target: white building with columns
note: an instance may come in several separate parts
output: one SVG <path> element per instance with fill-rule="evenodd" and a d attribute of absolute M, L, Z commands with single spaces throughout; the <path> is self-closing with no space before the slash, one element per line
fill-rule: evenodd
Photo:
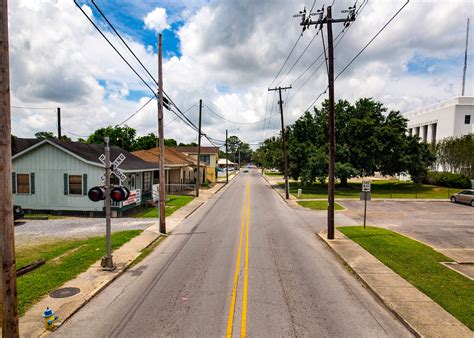
<path fill-rule="evenodd" d="M 447 137 L 459 137 L 470 133 L 474 133 L 474 97 L 457 97 L 440 102 L 402 114 L 408 121 L 408 133 L 411 135 L 417 135 L 424 141 L 428 143 L 435 143 Z"/>

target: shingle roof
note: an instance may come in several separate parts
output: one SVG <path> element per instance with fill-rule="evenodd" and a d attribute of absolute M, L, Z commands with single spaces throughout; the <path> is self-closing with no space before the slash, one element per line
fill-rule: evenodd
<path fill-rule="evenodd" d="M 12 155 L 15 155 L 38 143 L 42 141 L 42 139 L 30 138 L 23 138 L 13 137 L 12 140 Z"/>
<path fill-rule="evenodd" d="M 50 142 L 74 154 L 87 161 L 96 163 L 102 165 L 98 158 L 104 153 L 104 145 L 94 144 L 86 144 L 79 142 L 75 142 L 52 139 L 43 140 L 35 139 L 29 139 L 15 138 L 12 144 L 12 154 L 15 155 L 41 142 Z M 158 165 L 143 160 L 127 151 L 115 146 L 111 146 L 110 149 L 111 162 L 121 154 L 125 155 L 126 159 L 121 163 L 119 168 L 127 171 L 152 169 L 157 171 Z"/>
<path fill-rule="evenodd" d="M 172 165 L 193 165 L 197 164 L 197 160 L 191 157 L 179 152 L 174 149 L 170 147 L 165 147 L 165 164 Z M 147 162 L 151 162 L 158 163 L 160 156 L 160 152 L 158 147 L 146 150 L 141 150 L 133 152 L 133 154 Z"/>
<path fill-rule="evenodd" d="M 196 146 L 177 146 L 179 147 L 174 147 L 174 149 L 180 152 L 191 154 L 197 154 L 198 152 L 198 147 Z M 218 154 L 219 152 L 219 148 L 217 147 L 205 146 L 201 146 L 201 154 Z"/>
<path fill-rule="evenodd" d="M 79 142 L 71 142 L 53 139 L 50 140 L 50 141 L 88 161 L 95 162 L 101 164 L 98 158 L 104 153 L 104 145 L 96 144 L 86 144 Z M 110 157 L 112 162 L 121 154 L 125 155 L 126 159 L 120 165 L 120 169 L 131 171 L 135 170 L 156 169 L 158 168 L 157 163 L 153 163 L 147 162 L 127 151 L 115 146 L 110 146 Z"/>

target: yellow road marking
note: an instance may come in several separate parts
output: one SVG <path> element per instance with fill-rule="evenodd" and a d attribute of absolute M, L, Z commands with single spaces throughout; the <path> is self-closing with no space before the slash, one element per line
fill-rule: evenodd
<path fill-rule="evenodd" d="M 247 195 L 244 201 L 244 206 L 242 212 L 242 219 L 241 226 L 239 243 L 237 257 L 232 293 L 229 313 L 227 327 L 227 332 L 226 337 L 232 337 L 233 323 L 235 307 L 237 292 L 239 273 L 241 257 L 242 249 L 243 234 L 244 232 L 247 209 L 248 205 L 247 200 Z M 247 181 L 246 187 L 248 191 L 248 179 Z"/>
<path fill-rule="evenodd" d="M 249 253 L 249 238 L 250 216 L 250 190 L 247 184 L 247 202 L 248 208 L 247 214 L 246 237 L 245 259 L 244 272 L 243 296 L 242 305 L 242 312 L 241 333 L 241 337 L 246 337 L 246 322 L 247 306 L 248 284 L 248 275 Z"/>

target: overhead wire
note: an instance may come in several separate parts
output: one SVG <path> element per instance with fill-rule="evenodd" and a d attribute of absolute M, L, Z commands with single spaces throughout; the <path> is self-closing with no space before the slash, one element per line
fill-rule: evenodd
<path fill-rule="evenodd" d="M 94 27 L 102 36 L 109 44 L 121 58 L 135 74 L 150 90 L 154 96 L 158 98 L 158 96 L 155 92 L 143 78 L 123 56 L 117 49 L 110 41 L 101 30 L 85 12 L 77 2 L 78 1 L 74 0 L 74 2 L 84 15 Z M 176 109 L 177 111 L 171 109 L 169 110 L 179 117 L 183 122 L 196 131 L 198 131 L 198 129 L 194 124 L 180 109 L 167 93 L 163 89 L 163 94 Z M 145 70 L 148 75 L 153 79 L 154 84 L 158 83 L 131 49 L 115 28 L 113 29 L 116 35 L 120 37 L 122 42 L 132 54 L 135 58 Z M 112 27 L 114 27 L 109 20 L 106 20 L 108 24 Z M 98 8 L 97 4 L 94 3 L 94 7 Z M 104 16 L 102 11 L 102 16 Z"/>

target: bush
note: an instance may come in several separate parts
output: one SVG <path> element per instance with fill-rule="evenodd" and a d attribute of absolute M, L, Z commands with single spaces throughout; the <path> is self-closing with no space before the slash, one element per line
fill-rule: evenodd
<path fill-rule="evenodd" d="M 471 188 L 471 183 L 470 179 L 466 176 L 461 174 L 455 174 L 448 172 L 429 172 L 423 179 L 423 183 L 428 184 L 451 188 L 456 188 L 467 189 Z"/>

